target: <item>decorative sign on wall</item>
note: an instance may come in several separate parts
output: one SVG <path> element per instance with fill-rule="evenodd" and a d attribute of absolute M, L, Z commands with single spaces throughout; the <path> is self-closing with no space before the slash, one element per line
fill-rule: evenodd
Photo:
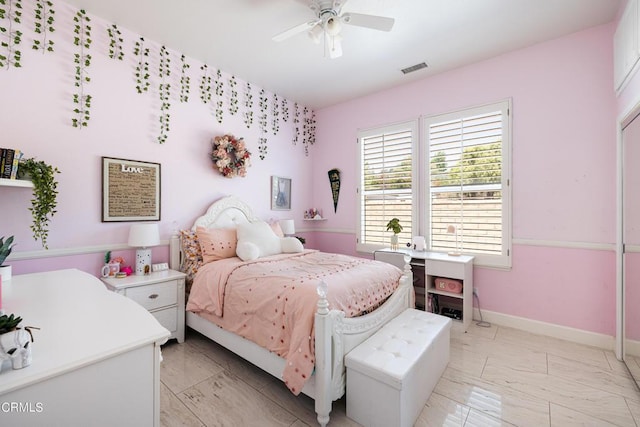
<path fill-rule="evenodd" d="M 337 212 L 337 207 L 339 195 L 340 187 L 340 171 L 337 169 L 331 169 L 328 173 L 331 189 L 333 199 L 334 207 L 334 212 Z"/>
<path fill-rule="evenodd" d="M 102 222 L 131 221 L 160 221 L 160 193 L 161 171 L 159 163 L 154 163 L 114 158 L 102 157 L 103 196 L 102 211 Z"/>

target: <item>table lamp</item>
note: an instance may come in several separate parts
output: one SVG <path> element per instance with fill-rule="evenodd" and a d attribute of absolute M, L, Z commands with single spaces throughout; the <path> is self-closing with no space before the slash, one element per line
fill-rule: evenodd
<path fill-rule="evenodd" d="M 455 234 L 455 250 L 453 251 L 448 252 L 448 255 L 453 256 L 458 256 L 460 255 L 458 243 L 458 232 L 456 226 L 452 225 L 448 225 L 447 229 L 447 233 L 451 234 Z"/>
<path fill-rule="evenodd" d="M 292 236 L 295 232 L 295 224 L 293 219 L 285 219 L 279 221 L 280 226 L 284 235 L 288 237 Z"/>
<path fill-rule="evenodd" d="M 159 245 L 160 241 L 158 223 L 151 223 L 149 224 L 135 224 L 131 226 L 129 235 L 128 244 L 130 246 L 139 248 L 136 251 L 135 274 L 138 275 L 148 274 L 151 270 L 151 256 L 152 252 L 150 247 Z"/>

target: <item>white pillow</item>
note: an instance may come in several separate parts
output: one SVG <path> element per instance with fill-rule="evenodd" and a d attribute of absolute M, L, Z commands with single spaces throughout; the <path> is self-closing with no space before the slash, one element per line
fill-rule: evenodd
<path fill-rule="evenodd" d="M 258 258 L 260 252 L 258 247 L 254 244 L 247 241 L 237 243 L 236 252 L 237 256 L 243 261 L 253 260 Z"/>
<path fill-rule="evenodd" d="M 258 257 L 263 257 L 282 253 L 282 249 L 280 239 L 266 222 L 262 221 L 256 221 L 258 222 L 238 224 L 237 228 L 238 244 L 239 245 L 244 242 L 252 243 L 254 245 L 258 247 Z M 243 248 L 240 252 L 243 252 L 247 249 Z M 242 258 L 240 254 L 237 255 Z"/>
<path fill-rule="evenodd" d="M 300 240 L 295 237 L 285 237 L 281 239 L 281 243 L 282 253 L 296 253 L 303 252 L 304 248 Z"/>

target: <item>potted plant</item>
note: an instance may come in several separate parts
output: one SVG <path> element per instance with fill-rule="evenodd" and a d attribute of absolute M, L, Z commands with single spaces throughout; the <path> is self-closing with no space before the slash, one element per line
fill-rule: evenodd
<path fill-rule="evenodd" d="M 33 342 L 33 338 L 30 329 L 39 329 L 31 327 L 19 328 L 18 326 L 23 319 L 12 314 L 8 316 L 6 315 L 0 315 L 0 360 L 11 359 L 12 369 L 20 369 L 29 366 L 32 360 L 31 342 Z"/>
<path fill-rule="evenodd" d="M 400 224 L 400 220 L 397 218 L 393 218 L 388 222 L 386 230 L 389 231 L 391 230 L 394 233 L 391 238 L 391 249 L 394 250 L 398 249 L 398 234 L 404 229 Z"/>
<path fill-rule="evenodd" d="M 10 280 L 12 275 L 12 270 L 10 265 L 4 265 L 5 260 L 10 254 L 14 245 L 13 242 L 15 236 L 10 236 L 4 241 L 4 237 L 0 237 L 0 277 L 2 282 L 6 282 Z"/>
<path fill-rule="evenodd" d="M 33 218 L 33 222 L 31 228 L 35 240 L 40 240 L 44 248 L 48 249 L 47 242 L 49 222 L 52 216 L 56 213 L 57 199 L 58 192 L 57 187 L 58 183 L 55 178 L 55 174 L 60 172 L 58 169 L 45 163 L 46 162 L 31 158 L 21 161 L 19 168 L 21 177 L 27 178 L 31 180 L 34 186 L 30 210 Z"/>

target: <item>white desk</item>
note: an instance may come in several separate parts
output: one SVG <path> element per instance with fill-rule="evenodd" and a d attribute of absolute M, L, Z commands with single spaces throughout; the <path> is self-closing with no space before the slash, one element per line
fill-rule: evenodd
<path fill-rule="evenodd" d="M 374 252 L 375 259 L 391 263 L 401 268 L 404 264 L 403 257 L 405 253 L 412 257 L 412 264 L 424 262 L 425 272 L 424 282 L 425 294 L 440 295 L 452 302 L 454 306 L 461 306 L 462 314 L 461 321 L 465 332 L 473 319 L 473 256 L 462 255 L 456 256 L 451 256 L 445 253 L 424 251 L 416 251 L 409 249 L 400 249 L 396 250 L 384 249 Z M 461 295 L 436 289 L 434 283 L 435 277 L 442 277 L 460 280 L 463 284 L 463 291 Z"/>
<path fill-rule="evenodd" d="M 97 278 L 78 270 L 61 270 L 50 272 L 14 276 L 10 282 L 2 284 L 4 310 L 6 314 L 15 313 L 24 319 L 21 326 L 35 326 L 42 329 L 33 331 L 34 340 L 32 344 L 33 360 L 31 365 L 21 370 L 12 370 L 10 364 L 4 364 L 0 377 L 0 425 L 9 426 L 93 425 L 98 426 L 130 425 L 143 426 L 159 426 L 160 346 L 170 335 L 148 311 L 124 296 L 108 291 Z M 7 410 L 13 402 L 22 405 L 18 410 Z"/>

